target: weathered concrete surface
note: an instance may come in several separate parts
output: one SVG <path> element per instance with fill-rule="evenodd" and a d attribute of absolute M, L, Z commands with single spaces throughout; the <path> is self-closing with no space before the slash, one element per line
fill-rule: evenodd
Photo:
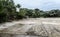
<path fill-rule="evenodd" d="M 35 19 L 34 18 L 30 18 L 30 19 L 24 19 L 25 20 L 15 21 L 8 24 L 6 23 L 0 26 L 0 33 L 1 33 L 1 35 L 0 35 L 2 37 L 8 36 L 11 37 L 10 35 L 13 34 L 14 36 L 12 36 L 12 37 L 21 37 L 21 36 L 23 37 L 26 36 L 26 37 L 35 37 L 36 36 L 36 37 L 60 37 L 60 18 L 35 18 Z M 2 33 L 7 33 L 7 34 L 2 34 Z M 28 36 L 29 34 L 30 36 Z M 33 34 L 34 36 L 32 36 Z M 5 35 L 3 36 L 3 35 Z M 12 24 L 11 23 L 12 23 Z M 11 25 L 10 24 L 11 24 Z M 8 34 L 9 34 L 9 35 Z M 23 35 L 23 36 L 22 35 Z"/>
<path fill-rule="evenodd" d="M 29 35 L 25 35 L 15 34 L 0 34 L 0 37 L 39 37 L 41 36 L 36 36 L 32 35 L 34 36 Z"/>

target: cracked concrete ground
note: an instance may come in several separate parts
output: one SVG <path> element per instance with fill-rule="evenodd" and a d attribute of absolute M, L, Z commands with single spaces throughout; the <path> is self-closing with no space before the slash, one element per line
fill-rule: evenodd
<path fill-rule="evenodd" d="M 0 36 L 2 37 L 7 37 L 8 34 L 10 34 L 15 35 L 13 37 L 60 37 L 60 18 L 28 18 L 30 19 L 25 19 L 17 21 L 9 22 L 1 25 L 0 27 L 0 31 L 1 35 Z M 2 35 L 2 33 L 3 33 L 3 34 Z M 3 35 L 4 35 L 5 36 L 3 36 Z M 11 37 L 10 35 L 9 36 Z"/>

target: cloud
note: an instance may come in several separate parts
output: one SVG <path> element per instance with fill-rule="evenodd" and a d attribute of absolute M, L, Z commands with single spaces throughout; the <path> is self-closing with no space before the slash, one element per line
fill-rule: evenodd
<path fill-rule="evenodd" d="M 44 10 L 56 9 L 60 9 L 60 0 L 14 0 L 15 4 L 19 3 L 20 5 L 21 3 L 22 7 L 27 8 L 38 8 Z"/>

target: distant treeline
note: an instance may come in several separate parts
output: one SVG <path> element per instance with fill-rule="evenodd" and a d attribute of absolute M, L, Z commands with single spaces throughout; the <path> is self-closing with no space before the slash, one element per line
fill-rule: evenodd
<path fill-rule="evenodd" d="M 20 4 L 15 5 L 14 1 L 12 0 L 0 0 L 0 23 L 3 22 L 5 22 L 15 20 L 26 18 L 37 18 L 44 17 L 42 18 L 53 17 L 60 17 L 60 10 L 58 9 L 56 9 L 48 11 L 39 10 L 38 8 L 34 9 L 23 8 L 22 9 Z M 18 9 L 20 11 L 17 11 L 17 7 Z M 17 1 L 18 1 L 19 0 L 17 0 Z"/>

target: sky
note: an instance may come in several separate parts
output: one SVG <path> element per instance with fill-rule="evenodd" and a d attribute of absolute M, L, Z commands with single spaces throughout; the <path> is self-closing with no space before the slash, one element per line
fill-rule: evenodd
<path fill-rule="evenodd" d="M 22 8 L 26 8 L 33 9 L 37 8 L 43 10 L 49 10 L 56 9 L 60 9 L 60 0 L 14 0 L 15 4 L 20 4 Z"/>

